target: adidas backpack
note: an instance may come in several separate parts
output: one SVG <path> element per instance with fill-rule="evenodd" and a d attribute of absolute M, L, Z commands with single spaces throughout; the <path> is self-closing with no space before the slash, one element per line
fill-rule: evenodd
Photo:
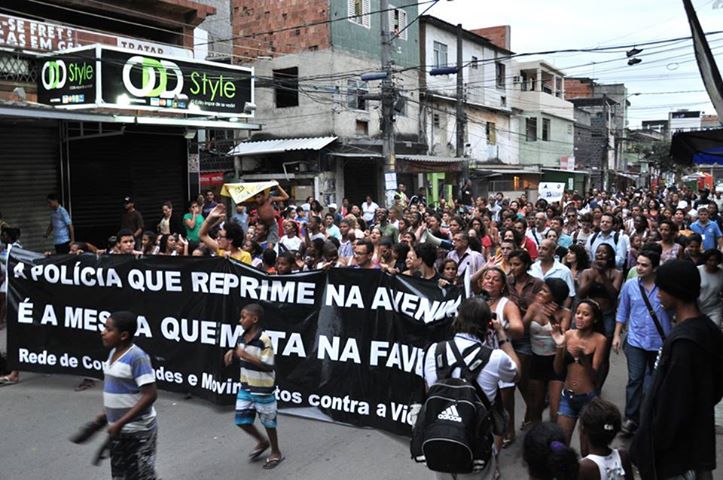
<path fill-rule="evenodd" d="M 410 448 L 413 460 L 425 464 L 433 471 L 449 473 L 469 473 L 484 469 L 491 458 L 494 439 L 492 432 L 493 426 L 491 415 L 492 409 L 489 401 L 476 382 L 477 375 L 488 362 L 493 350 L 479 343 L 471 346 L 461 353 L 453 340 L 437 343 L 435 350 L 435 362 L 438 379 L 436 383 L 429 388 L 425 402 L 419 412 L 413 430 Z M 447 348 L 451 349 L 456 361 L 451 366 L 447 360 Z M 452 378 L 451 374 L 458 366 L 462 371 L 461 378 Z"/>

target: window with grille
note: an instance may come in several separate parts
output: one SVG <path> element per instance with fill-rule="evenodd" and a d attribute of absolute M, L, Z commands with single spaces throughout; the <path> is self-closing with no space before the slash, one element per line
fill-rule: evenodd
<path fill-rule="evenodd" d="M 350 22 L 370 28 L 370 0 L 348 0 L 348 18 Z"/>
<path fill-rule="evenodd" d="M 433 41 L 433 63 L 434 67 L 438 68 L 442 67 L 446 67 L 448 63 L 448 59 L 447 54 L 448 49 L 447 45 L 439 42 Z"/>
<path fill-rule="evenodd" d="M 479 62 L 478 57 L 474 56 L 473 55 L 470 64 L 470 68 L 474 69 L 478 69 L 479 65 Z"/>

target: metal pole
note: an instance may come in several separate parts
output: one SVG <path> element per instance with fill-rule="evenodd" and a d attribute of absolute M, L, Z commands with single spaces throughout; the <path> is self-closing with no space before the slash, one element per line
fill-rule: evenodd
<path fill-rule="evenodd" d="M 386 174 L 392 174 L 396 173 L 395 151 L 395 144 L 393 122 L 393 114 L 394 90 L 392 81 L 391 62 L 391 41 L 389 19 L 389 0 L 381 0 L 380 4 L 381 16 L 381 69 L 387 73 L 387 77 L 382 80 L 382 87 L 381 96 L 383 140 L 382 153 L 384 161 L 384 180 L 387 206 L 391 206 L 393 199 L 393 190 L 387 190 L 386 185 Z"/>
<path fill-rule="evenodd" d="M 602 98 L 603 106 L 603 122 L 604 122 L 602 130 L 603 142 L 602 154 L 601 177 L 601 190 L 606 191 L 608 190 L 608 159 L 609 139 L 607 102 L 607 98 L 604 93 Z"/>
<path fill-rule="evenodd" d="M 456 157 L 460 158 L 464 157 L 465 139 L 465 126 L 464 97 L 463 66 L 463 52 L 462 25 L 458 23 L 456 32 L 457 36 L 457 55 L 456 66 L 457 70 L 456 111 Z M 463 183 L 469 176 L 469 165 L 468 161 L 462 161 L 462 167 Z"/>

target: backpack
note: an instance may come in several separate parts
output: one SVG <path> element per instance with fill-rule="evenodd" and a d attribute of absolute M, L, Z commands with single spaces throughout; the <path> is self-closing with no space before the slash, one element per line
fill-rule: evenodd
<path fill-rule="evenodd" d="M 425 401 L 418 414 L 416 423 L 413 429 L 410 447 L 412 458 L 419 463 L 425 463 L 430 470 L 448 473 L 469 473 L 484 469 L 490 460 L 494 441 L 493 430 L 492 406 L 476 381 L 477 376 L 487 363 L 493 350 L 481 344 L 474 344 L 461 353 L 453 340 L 436 344 L 435 361 L 438 378 L 436 383 L 430 387 Z M 453 352 L 456 361 L 449 366 L 447 359 L 447 348 Z M 456 367 L 462 368 L 462 378 L 452 378 L 451 374 Z"/>

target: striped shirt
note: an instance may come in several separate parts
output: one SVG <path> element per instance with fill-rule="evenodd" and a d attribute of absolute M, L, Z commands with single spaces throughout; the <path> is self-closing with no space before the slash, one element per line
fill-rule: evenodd
<path fill-rule="evenodd" d="M 105 412 L 109 423 L 113 423 L 121 418 L 140 401 L 141 397 L 140 387 L 156 382 L 154 372 L 148 355 L 140 348 L 134 344 L 114 362 L 110 363 L 116 349 L 111 350 L 107 361 L 103 363 L 104 375 L 104 391 L 103 396 Z M 149 431 L 156 428 L 156 413 L 154 407 L 150 406 L 122 428 L 122 433 L 132 433 Z"/>
<path fill-rule="evenodd" d="M 240 360 L 240 381 L 242 388 L 253 394 L 265 395 L 272 394 L 275 389 L 275 372 L 273 369 L 269 371 L 263 371 L 257 366 L 244 360 Z M 256 335 L 250 341 L 245 342 L 243 336 L 240 337 L 238 346 L 261 362 L 262 364 L 273 367 L 274 365 L 274 352 L 270 337 L 260 328 Z"/>

